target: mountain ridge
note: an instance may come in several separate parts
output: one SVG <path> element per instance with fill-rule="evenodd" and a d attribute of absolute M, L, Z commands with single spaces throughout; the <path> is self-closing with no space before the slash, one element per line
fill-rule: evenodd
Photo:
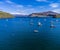
<path fill-rule="evenodd" d="M 30 14 L 29 16 L 32 17 L 46 17 L 49 16 L 47 17 L 51 16 L 56 17 L 54 18 L 59 17 L 60 17 L 60 14 L 52 11 L 47 11 L 47 12 L 35 13 Z"/>

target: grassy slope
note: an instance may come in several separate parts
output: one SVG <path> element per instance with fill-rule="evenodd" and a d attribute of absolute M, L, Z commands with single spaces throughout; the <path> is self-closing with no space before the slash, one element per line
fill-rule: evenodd
<path fill-rule="evenodd" d="M 59 14 L 55 16 L 57 17 L 55 18 L 60 18 L 60 14 Z"/>
<path fill-rule="evenodd" d="M 0 18 L 13 18 L 13 15 L 10 14 L 5 12 L 0 11 Z"/>

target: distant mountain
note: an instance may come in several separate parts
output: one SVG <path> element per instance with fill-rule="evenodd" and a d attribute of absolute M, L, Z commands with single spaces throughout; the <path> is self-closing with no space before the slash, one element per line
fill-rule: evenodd
<path fill-rule="evenodd" d="M 11 14 L 1 11 L 0 12 L 0 18 L 12 18 L 15 17 Z"/>
<path fill-rule="evenodd" d="M 29 15 L 24 15 L 16 14 L 12 14 L 16 17 L 27 17 Z"/>
<path fill-rule="evenodd" d="M 41 12 L 46 15 L 52 14 L 50 15 L 57 15 L 58 13 L 50 11 L 46 11 L 48 12 Z"/>
<path fill-rule="evenodd" d="M 28 16 L 33 17 L 47 17 L 51 16 L 56 17 L 60 16 L 60 14 L 56 13 L 57 12 L 48 11 L 47 12 L 37 13 L 33 13 Z"/>

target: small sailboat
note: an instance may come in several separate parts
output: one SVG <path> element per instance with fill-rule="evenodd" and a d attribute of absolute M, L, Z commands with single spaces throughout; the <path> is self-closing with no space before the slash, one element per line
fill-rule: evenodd
<path fill-rule="evenodd" d="M 34 30 L 34 33 L 38 33 L 39 31 L 38 30 Z"/>
<path fill-rule="evenodd" d="M 50 29 L 51 28 L 55 28 L 54 23 L 54 21 L 51 21 Z"/>
<path fill-rule="evenodd" d="M 40 22 L 38 22 L 38 26 L 41 26 L 43 24 Z"/>
<path fill-rule="evenodd" d="M 52 23 L 50 27 L 51 28 L 55 28 L 55 27 Z"/>

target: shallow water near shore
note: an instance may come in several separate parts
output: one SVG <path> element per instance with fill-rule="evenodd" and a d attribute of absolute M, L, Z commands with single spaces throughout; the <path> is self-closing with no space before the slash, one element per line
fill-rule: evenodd
<path fill-rule="evenodd" d="M 0 19 L 0 50 L 60 50 L 60 18 L 31 18 L 25 17 L 27 18 L 16 18 L 4 19 Z M 55 27 L 56 28 L 50 28 L 51 22 L 52 20 L 53 22 L 53 23 Z M 38 26 L 38 22 L 41 22 L 42 24 L 42 26 Z M 38 30 L 40 32 L 35 33 L 34 30 Z M 30 24 L 32 21 L 33 24 L 32 25 Z M 57 20 L 59 21 L 56 21 Z"/>

